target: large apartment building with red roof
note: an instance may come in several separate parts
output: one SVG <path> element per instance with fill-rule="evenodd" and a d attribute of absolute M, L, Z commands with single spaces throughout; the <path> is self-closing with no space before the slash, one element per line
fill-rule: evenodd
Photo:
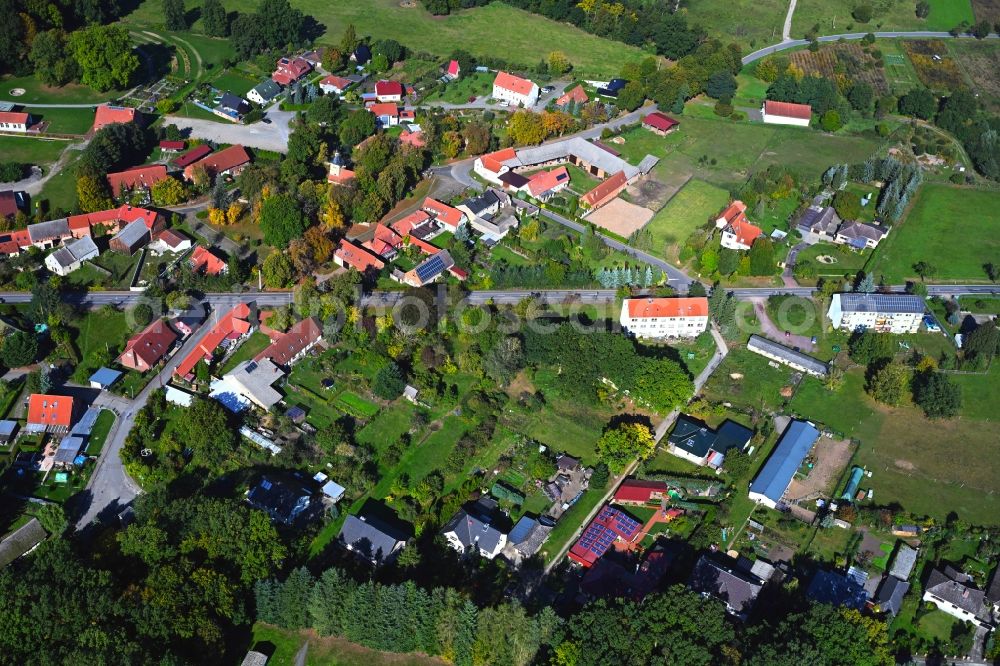
<path fill-rule="evenodd" d="M 709 312 L 707 297 L 676 297 L 654 298 L 647 298 L 624 299 L 620 316 L 620 325 L 638 338 L 665 338 L 696 337 L 707 329 Z"/>
<path fill-rule="evenodd" d="M 539 94 L 539 87 L 533 82 L 501 70 L 494 81 L 492 95 L 493 99 L 503 100 L 513 105 L 521 105 L 528 109 L 536 104 Z"/>

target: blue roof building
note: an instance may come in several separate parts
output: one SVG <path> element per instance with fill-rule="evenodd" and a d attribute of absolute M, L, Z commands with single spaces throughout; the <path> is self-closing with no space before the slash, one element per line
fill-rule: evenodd
<path fill-rule="evenodd" d="M 92 388 L 104 390 L 108 388 L 116 382 L 121 377 L 122 372 L 111 369 L 106 367 L 102 367 L 91 376 L 89 380 Z"/>
<path fill-rule="evenodd" d="M 771 508 L 776 508 L 796 473 L 820 435 L 819 431 L 809 422 L 793 420 L 787 428 L 767 461 L 751 484 L 748 498 Z"/>

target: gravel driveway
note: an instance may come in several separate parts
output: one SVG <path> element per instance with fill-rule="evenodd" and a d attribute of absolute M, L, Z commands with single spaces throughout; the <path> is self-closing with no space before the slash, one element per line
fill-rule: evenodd
<path fill-rule="evenodd" d="M 239 144 L 250 147 L 286 153 L 290 130 L 289 125 L 296 112 L 284 111 L 273 108 L 265 114 L 271 123 L 256 122 L 250 125 L 241 125 L 220 120 L 220 122 L 176 116 L 167 116 L 166 123 L 175 125 L 180 129 L 190 129 L 192 137 L 228 144 Z"/>

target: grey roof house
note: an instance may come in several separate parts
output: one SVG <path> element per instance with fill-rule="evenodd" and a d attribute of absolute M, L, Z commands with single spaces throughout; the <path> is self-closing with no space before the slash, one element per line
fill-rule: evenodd
<path fill-rule="evenodd" d="M 889 572 L 890 575 L 904 581 L 908 579 L 912 572 L 916 563 L 918 551 L 904 543 L 900 543 L 892 562 Z"/>
<path fill-rule="evenodd" d="M 760 578 L 738 566 L 738 562 L 725 556 L 703 554 L 696 563 L 688 585 L 695 591 L 707 596 L 718 598 L 726 604 L 727 612 L 745 619 L 765 583 Z"/>
<path fill-rule="evenodd" d="M 814 205 L 805 210 L 798 219 L 797 228 L 803 235 L 811 233 L 830 239 L 835 238 L 837 229 L 841 225 L 841 220 L 832 206 Z"/>
<path fill-rule="evenodd" d="M 894 617 L 896 616 L 901 608 L 904 597 L 910 587 L 909 583 L 894 576 L 890 575 L 885 578 L 882 583 L 874 600 L 880 611 Z"/>
<path fill-rule="evenodd" d="M 282 481 L 263 477 L 247 494 L 247 500 L 252 506 L 265 512 L 274 520 L 287 525 L 295 522 L 310 506 L 312 493 L 305 489 L 302 484 L 292 481 Z"/>
<path fill-rule="evenodd" d="M 494 526 L 492 513 L 496 503 L 486 504 L 482 499 L 467 509 L 460 509 L 444 527 L 442 533 L 454 549 L 465 554 L 477 551 L 485 559 L 492 559 L 502 551 L 507 542 L 507 535 Z"/>
<path fill-rule="evenodd" d="M 961 620 L 987 627 L 991 622 L 984 604 L 986 593 L 972 586 L 970 577 L 948 567 L 943 571 L 935 568 L 931 573 L 924 588 L 923 601 L 932 603 L 940 610 Z"/>
<path fill-rule="evenodd" d="M 678 417 L 675 427 L 668 438 L 671 453 L 700 465 L 708 465 L 716 469 L 722 466 L 726 454 L 732 449 L 743 450 L 754 434 L 751 430 L 737 423 L 727 420 L 715 432 L 705 424 L 689 416 L 683 414 Z"/>
<path fill-rule="evenodd" d="M 370 514 L 357 516 L 348 514 L 338 537 L 341 544 L 350 551 L 374 564 L 380 564 L 395 556 L 398 551 L 405 547 L 408 536 L 403 529 L 392 525 L 378 517 Z"/>
<path fill-rule="evenodd" d="M 78 269 L 86 262 L 99 256 L 99 250 L 90 235 L 70 242 L 64 246 L 57 249 L 45 258 L 45 264 L 48 269 L 57 275 L 64 276 Z"/>

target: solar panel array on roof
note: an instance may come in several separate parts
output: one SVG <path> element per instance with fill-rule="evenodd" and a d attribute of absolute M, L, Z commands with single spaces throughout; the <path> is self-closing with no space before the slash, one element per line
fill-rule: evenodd
<path fill-rule="evenodd" d="M 557 174 L 556 179 L 558 181 L 562 181 L 568 179 L 569 177 L 568 173 L 564 172 L 561 172 Z"/>
<path fill-rule="evenodd" d="M 926 307 L 923 298 L 917 295 L 901 294 L 855 293 L 838 294 L 843 312 L 908 313 L 922 314 Z"/>
<path fill-rule="evenodd" d="M 416 267 L 417 276 L 421 282 L 427 282 L 435 277 L 445 270 L 445 266 L 443 261 L 440 256 L 435 255 Z"/>

